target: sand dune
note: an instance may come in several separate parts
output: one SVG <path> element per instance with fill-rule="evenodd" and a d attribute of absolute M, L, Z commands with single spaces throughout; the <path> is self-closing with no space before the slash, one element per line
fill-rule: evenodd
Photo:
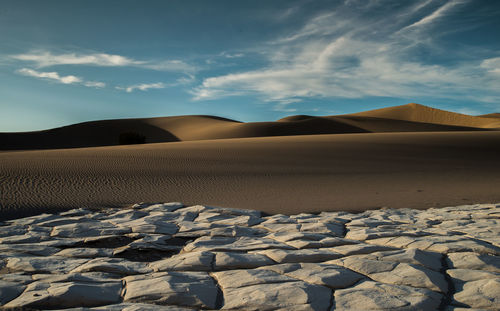
<path fill-rule="evenodd" d="M 361 210 L 386 206 L 397 208 L 407 207 L 422 208 L 437 206 L 500 201 L 500 166 L 497 161 L 500 150 L 500 131 L 473 132 L 380 133 L 368 134 L 344 134 L 228 139 L 73 149 L 0 152 L 0 201 L 2 218 L 33 214 L 45 211 L 82 207 L 113 206 L 142 201 L 180 201 L 188 204 L 199 203 L 218 206 L 256 209 L 271 213 L 295 213 L 328 210 Z"/>
<path fill-rule="evenodd" d="M 303 120 L 295 120 L 287 123 L 279 122 L 254 122 L 244 123 L 225 119 L 218 122 L 211 120 L 207 122 L 208 117 L 204 117 L 202 121 L 200 117 L 186 116 L 177 119 L 165 118 L 159 118 L 147 120 L 147 122 L 168 131 L 183 141 L 237 138 L 279 136 L 302 135 L 327 134 L 344 133 L 358 133 L 369 132 L 365 130 L 341 121 L 317 117 Z"/>
<path fill-rule="evenodd" d="M 468 131 L 485 130 L 481 128 L 470 127 L 428 123 L 384 118 L 377 117 L 348 115 L 336 116 L 320 117 L 301 115 L 287 117 L 277 121 L 280 122 L 313 122 L 313 120 L 328 120 L 335 121 L 339 123 L 349 125 L 362 131 L 374 133 L 389 132 L 417 132 L 440 131 Z"/>
<path fill-rule="evenodd" d="M 211 116 L 192 116 L 94 121 L 43 131 L 24 133 L 0 133 L 0 219 L 78 207 L 115 206 L 143 201 L 150 202 L 176 201 L 261 210 L 270 213 L 295 213 L 328 210 L 346 210 L 357 211 L 385 206 L 422 208 L 437 206 L 500 201 L 500 166 L 497 161 L 500 150 L 500 120 L 497 114 L 473 117 L 413 104 L 348 115 L 322 117 L 301 115 L 287 117 L 273 122 L 242 122 Z M 146 136 L 146 144 L 118 146 L 120 133 L 131 131 Z M 54 149 L 27 151 L 22 149 Z"/>
<path fill-rule="evenodd" d="M 0 133 L 0 150 L 44 149 L 107 146 L 118 145 L 120 133 L 131 132 L 139 133 L 146 137 L 146 143 L 219 139 L 256 137 L 326 134 L 347 133 L 363 133 L 369 131 L 350 124 L 341 120 L 317 117 L 309 119 L 289 122 L 254 122 L 246 123 L 210 116 L 180 116 L 172 117 L 141 119 L 128 119 L 87 122 L 44 131 L 21 133 Z"/>
<path fill-rule="evenodd" d="M 180 116 L 176 117 L 125 119 L 109 120 L 86 122 L 43 131 L 14 133 L 0 133 L 0 149 L 6 150 L 72 148 L 117 145 L 119 144 L 119 137 L 121 133 L 128 132 L 135 132 L 144 135 L 147 143 L 166 142 L 178 141 L 182 140 L 170 131 L 173 130 L 184 139 L 189 136 L 189 133 L 201 128 L 217 127 L 238 122 L 227 119 L 209 116 Z"/>
<path fill-rule="evenodd" d="M 88 122 L 43 131 L 19 133 L 0 133 L 0 150 L 54 149 L 119 145 L 119 135 L 126 132 L 133 132 L 145 136 L 147 143 L 257 137 L 328 134 L 359 133 L 404 132 L 453 131 L 464 131 L 493 130 L 500 129 L 500 121 L 493 117 L 475 117 L 449 112 L 414 104 L 409 104 L 402 106 L 394 107 L 347 115 L 321 117 L 300 115 L 287 117 L 274 122 L 254 122 L 244 123 L 228 119 L 211 116 L 184 116 L 153 118 L 109 120 Z"/>
<path fill-rule="evenodd" d="M 494 120 L 480 116 L 471 116 L 437 109 L 413 103 L 405 105 L 379 109 L 358 113 L 350 114 L 350 116 L 359 116 L 372 117 L 395 120 L 400 120 L 435 124 L 482 128 L 500 128 L 500 120 Z"/>
<path fill-rule="evenodd" d="M 493 113 L 489 114 L 481 115 L 478 117 L 487 118 L 500 118 L 500 113 Z"/>
<path fill-rule="evenodd" d="M 339 116 L 327 117 L 337 119 L 349 124 L 359 127 L 373 133 L 392 132 L 419 132 L 442 131 L 474 131 L 489 130 L 489 129 L 473 127 L 441 124 L 421 122 L 374 117 L 366 116 L 347 116 Z"/>
<path fill-rule="evenodd" d="M 139 133 L 147 138 L 145 143 L 202 140 L 254 137 L 281 136 L 344 133 L 362 133 L 368 131 L 340 120 L 321 118 L 315 118 L 284 123 L 280 122 L 254 122 L 246 123 L 210 116 L 180 116 L 172 117 L 141 119 L 124 119 L 87 122 L 44 131 L 20 133 L 0 133 L 0 150 L 43 149 L 107 146 L 118 145 L 120 133 L 131 132 Z"/>

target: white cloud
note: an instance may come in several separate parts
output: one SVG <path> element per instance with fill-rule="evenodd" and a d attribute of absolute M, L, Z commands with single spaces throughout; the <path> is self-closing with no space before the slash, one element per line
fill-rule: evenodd
<path fill-rule="evenodd" d="M 78 77 L 72 75 L 62 76 L 58 74 L 60 73 L 54 72 L 42 72 L 27 68 L 23 68 L 16 71 L 18 73 L 22 75 L 38 78 L 51 80 L 57 82 L 64 84 L 81 84 L 88 87 L 92 87 L 101 88 L 105 87 L 105 83 L 101 82 L 93 81 L 85 81 Z"/>
<path fill-rule="evenodd" d="M 274 15 L 274 19 L 279 20 L 283 20 L 288 18 L 300 12 L 300 5 L 296 5 L 296 6 L 291 7 L 278 14 L 275 17 Z"/>
<path fill-rule="evenodd" d="M 243 53 L 233 53 L 225 52 L 225 51 L 221 53 L 218 55 L 226 58 L 240 58 L 246 55 Z"/>
<path fill-rule="evenodd" d="M 180 60 L 167 60 L 165 61 L 156 61 L 145 62 L 136 66 L 138 67 L 155 70 L 160 71 L 168 71 L 188 73 L 194 72 L 198 69 Z"/>
<path fill-rule="evenodd" d="M 94 81 L 86 81 L 88 82 L 84 82 L 83 84 L 88 87 L 101 88 L 102 88 L 106 87 L 106 83 L 102 82 Z"/>
<path fill-rule="evenodd" d="M 223 88 L 215 89 L 207 88 L 203 86 L 198 86 L 188 92 L 193 96 L 193 100 L 215 99 L 232 96 L 241 96 L 246 94 L 246 92 L 239 90 L 238 91 L 229 89 L 230 88 L 221 89 Z"/>
<path fill-rule="evenodd" d="M 32 53 L 11 55 L 13 59 L 32 62 L 37 64 L 38 67 L 46 67 L 56 65 L 84 65 L 107 66 L 124 66 L 139 65 L 143 63 L 123 56 L 100 53 L 88 54 L 80 54 L 72 53 L 55 55 L 49 52 L 36 52 Z"/>
<path fill-rule="evenodd" d="M 287 108 L 287 105 L 291 103 L 292 102 L 278 102 L 273 108 L 274 111 L 285 112 L 289 113 L 298 111 L 298 109 L 294 108 Z"/>
<path fill-rule="evenodd" d="M 446 3 L 434 11 L 430 14 L 422 18 L 416 22 L 404 28 L 406 29 L 420 27 L 429 24 L 446 15 L 446 13 L 447 13 L 458 5 L 466 3 L 468 1 L 458 0 L 453 0 L 451 1 Z"/>
<path fill-rule="evenodd" d="M 493 58 L 485 59 L 485 60 L 481 62 L 480 67 L 485 69 L 489 72 L 495 74 L 500 74 L 500 57 L 495 57 L 497 58 Z"/>
<path fill-rule="evenodd" d="M 169 86 L 187 85 L 192 83 L 195 82 L 196 79 L 194 75 L 186 75 L 186 76 L 178 78 L 175 83 L 174 83 Z"/>
<path fill-rule="evenodd" d="M 277 64 L 265 69 L 251 71 L 207 78 L 202 83 L 195 91 L 195 99 L 211 99 L 227 94 L 229 90 L 237 90 L 246 94 L 257 93 L 262 95 L 268 100 L 280 101 L 291 98 L 322 97 L 360 98 L 368 96 L 406 96 L 421 95 L 420 87 L 426 87 L 429 91 L 429 95 L 445 95 L 451 86 L 465 91 L 474 87 L 476 83 L 472 77 L 468 77 L 467 70 L 461 69 L 449 69 L 436 65 L 426 65 L 413 62 L 406 62 L 395 59 L 381 44 L 358 41 L 353 39 L 342 37 L 332 42 L 326 43 L 320 48 L 316 45 L 312 47 L 306 47 L 298 54 L 289 57 L 294 61 L 290 64 Z"/>
<path fill-rule="evenodd" d="M 395 13 L 395 20 L 382 15 L 374 17 L 365 15 L 344 16 L 336 11 L 321 14 L 313 18 L 298 30 L 269 43 L 262 54 L 268 56 L 269 66 L 260 69 L 209 77 L 192 90 L 194 100 L 203 100 L 238 95 L 258 95 L 262 100 L 284 103 L 304 98 L 318 97 L 329 98 L 359 98 L 373 96 L 404 97 L 426 96 L 461 99 L 470 98 L 476 100 L 474 93 L 482 92 L 485 98 L 500 98 L 497 88 L 498 80 L 494 81 L 483 72 L 487 71 L 496 72 L 500 66 L 500 61 L 495 58 L 486 60 L 478 67 L 478 61 L 472 61 L 451 67 L 423 62 L 410 56 L 416 43 L 423 45 L 430 49 L 436 48 L 431 38 L 435 37 L 424 31 L 409 35 L 401 32 L 430 1 L 420 3 L 407 5 L 406 9 Z M 421 18 L 414 27 L 428 23 L 441 21 L 452 9 L 464 1 L 450 1 L 425 18 Z"/>
<path fill-rule="evenodd" d="M 102 53 L 89 53 L 85 54 L 71 53 L 56 54 L 46 51 L 33 51 L 35 52 L 13 55 L 9 55 L 12 59 L 34 63 L 39 68 L 60 65 L 86 65 L 108 67 L 137 67 L 154 70 L 163 71 L 186 72 L 192 72 L 197 69 L 193 66 L 188 64 L 180 60 L 162 60 L 158 61 L 152 60 L 145 61 L 141 60 L 136 60 L 125 56 Z"/>
<path fill-rule="evenodd" d="M 160 82 L 156 83 L 152 83 L 148 84 L 146 83 L 133 85 L 126 87 L 115 87 L 120 90 L 124 90 L 129 93 L 134 91 L 135 90 L 148 91 L 146 90 L 153 89 L 162 89 L 166 87 L 167 86 L 163 83 Z"/>
<path fill-rule="evenodd" d="M 28 76 L 53 80 L 57 81 L 64 84 L 68 84 L 79 83 L 83 81 L 79 78 L 75 76 L 71 75 L 65 76 L 61 76 L 56 72 L 41 72 L 26 68 L 23 68 L 17 71 L 17 72 L 23 75 Z"/>
<path fill-rule="evenodd" d="M 150 89 L 161 89 L 165 88 L 183 86 L 191 84 L 196 80 L 195 75 L 187 74 L 186 76 L 178 78 L 175 82 L 169 83 L 158 82 L 154 83 L 144 83 L 136 84 L 128 86 L 120 86 L 114 87 L 119 90 L 123 90 L 130 93 L 136 90 L 146 91 Z"/>
<path fill-rule="evenodd" d="M 342 28 L 347 21 L 339 21 L 332 23 L 336 16 L 335 12 L 328 12 L 330 13 L 321 14 L 317 16 L 312 19 L 300 30 L 290 35 L 283 38 L 278 39 L 273 43 L 280 43 L 289 42 L 315 35 L 326 35 L 331 34 L 337 31 Z"/>

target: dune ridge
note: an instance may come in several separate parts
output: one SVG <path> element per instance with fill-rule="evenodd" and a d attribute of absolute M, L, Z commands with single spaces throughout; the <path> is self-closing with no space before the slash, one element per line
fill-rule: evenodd
<path fill-rule="evenodd" d="M 481 115 L 478 117 L 487 118 L 500 118 L 500 113 L 493 113 L 489 114 Z"/>
<path fill-rule="evenodd" d="M 0 150 L 59 149 L 118 145 L 120 134 L 126 132 L 136 132 L 146 137 L 146 143 L 205 140 L 238 138 L 303 135 L 361 133 L 405 132 L 456 131 L 477 131 L 500 130 L 500 120 L 493 114 L 486 116 L 470 116 L 436 109 L 416 104 L 399 106 L 346 115 L 320 117 L 303 115 L 291 116 L 272 122 L 251 122 L 245 123 L 220 117 L 199 115 L 166 117 L 126 119 L 107 120 L 86 122 L 43 131 L 12 133 L 0 133 Z"/>
<path fill-rule="evenodd" d="M 375 117 L 394 120 L 401 120 L 426 123 L 445 125 L 459 126 L 481 128 L 500 128 L 500 120 L 494 120 L 480 116 L 472 116 L 438 109 L 414 103 L 410 103 L 410 104 L 385 108 L 350 114 L 350 116 L 358 116 Z"/>

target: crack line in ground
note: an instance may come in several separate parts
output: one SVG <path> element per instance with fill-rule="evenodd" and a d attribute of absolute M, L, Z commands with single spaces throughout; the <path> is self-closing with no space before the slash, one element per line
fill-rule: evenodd
<path fill-rule="evenodd" d="M 440 305 L 438 310 L 444 310 L 450 305 L 453 300 L 453 294 L 454 296 L 456 290 L 453 282 L 447 271 L 450 267 L 448 265 L 448 257 L 446 254 L 442 254 L 441 261 L 442 266 L 440 271 L 443 275 L 448 285 L 448 289 L 447 293 L 443 293 L 443 298 Z"/>
<path fill-rule="evenodd" d="M 217 310 L 221 309 L 224 305 L 225 301 L 224 300 L 224 293 L 221 286 L 220 285 L 217 278 L 216 277 L 212 272 L 208 273 L 208 274 L 213 280 L 217 289 L 217 293 L 215 305 L 215 309 Z M 215 255 L 213 260 L 214 262 L 215 260 Z M 212 269 L 213 267 L 213 261 L 212 263 Z"/>

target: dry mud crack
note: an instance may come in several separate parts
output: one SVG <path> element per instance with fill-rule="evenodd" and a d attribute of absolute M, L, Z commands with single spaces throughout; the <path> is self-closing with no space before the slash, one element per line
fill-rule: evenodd
<path fill-rule="evenodd" d="M 389 310 L 500 310 L 500 204 L 482 204 L 424 210 L 400 209 L 384 209 L 355 214 L 343 212 L 327 212 L 312 214 L 262 216 L 258 211 L 165 203 L 161 204 L 138 204 L 129 209 L 109 209 L 101 211 L 78 209 L 56 214 L 44 214 L 0 223 L 0 308 L 67 310 Z"/>

